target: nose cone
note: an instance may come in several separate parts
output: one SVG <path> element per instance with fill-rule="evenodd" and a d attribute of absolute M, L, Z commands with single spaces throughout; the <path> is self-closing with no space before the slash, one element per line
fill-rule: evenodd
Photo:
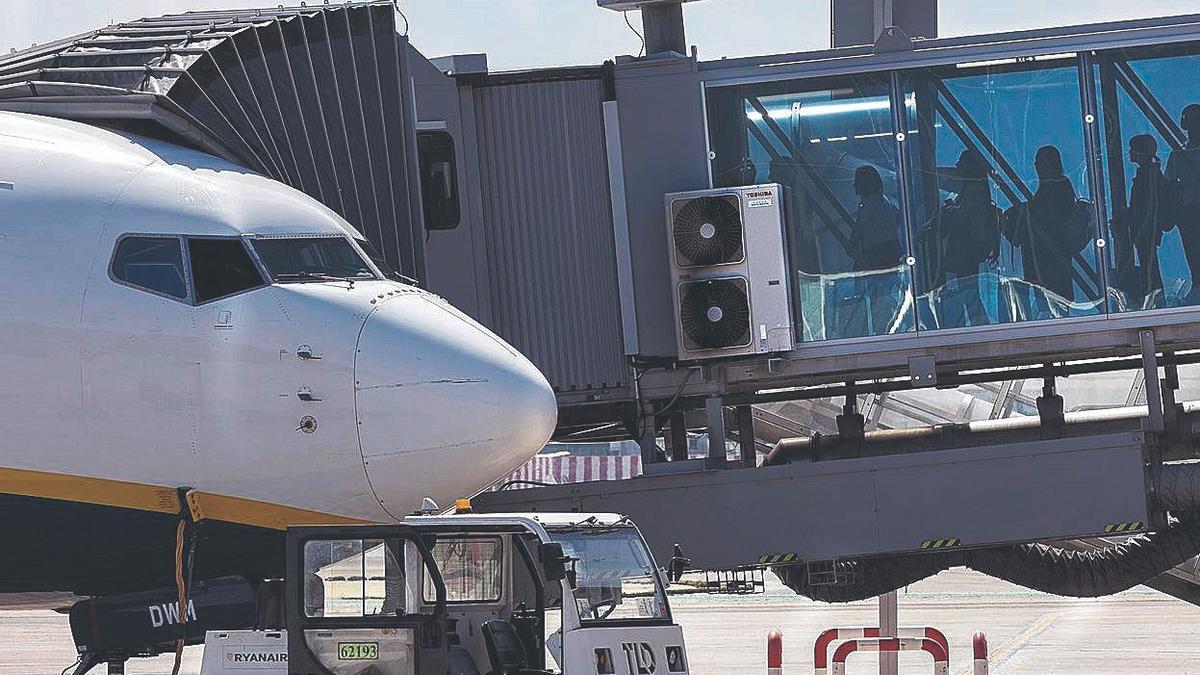
<path fill-rule="evenodd" d="M 437 298 L 417 291 L 388 298 L 368 317 L 360 336 L 355 366 L 356 403 L 361 451 L 372 488 L 386 510 L 397 518 L 415 510 L 424 496 L 431 496 L 442 505 L 475 492 L 517 468 L 544 447 L 557 423 L 557 402 L 546 378 L 521 354 L 481 326 Z"/>

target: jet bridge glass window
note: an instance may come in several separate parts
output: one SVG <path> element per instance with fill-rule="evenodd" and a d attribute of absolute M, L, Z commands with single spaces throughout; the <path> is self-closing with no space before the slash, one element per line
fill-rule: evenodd
<path fill-rule="evenodd" d="M 201 238 L 189 237 L 187 241 L 190 265 L 197 304 L 218 299 L 263 286 L 264 280 L 240 238 Z"/>
<path fill-rule="evenodd" d="M 417 134 L 418 163 L 420 171 L 424 217 L 427 230 L 444 230 L 456 228 L 460 224 L 461 214 L 453 135 L 445 131 L 422 131 Z"/>
<path fill-rule="evenodd" d="M 713 183 L 715 188 L 777 182 L 789 188 L 788 253 L 799 325 L 796 334 L 809 341 L 901 333 L 915 330 L 908 237 L 902 211 L 897 177 L 898 149 L 889 76 L 871 74 L 824 80 L 791 81 L 713 88 L 708 91 Z"/>
<path fill-rule="evenodd" d="M 303 549 L 305 576 L 303 590 L 305 615 L 309 617 L 349 617 L 390 616 L 404 614 L 405 581 L 403 567 L 393 549 L 395 542 L 390 543 L 380 540 L 316 540 L 306 542 Z"/>
<path fill-rule="evenodd" d="M 299 237 L 255 238 L 252 243 L 255 251 L 275 281 L 285 283 L 375 279 L 375 273 L 347 238 L 335 236 L 320 237 Z"/>
<path fill-rule="evenodd" d="M 1105 229 L 1109 311 L 1119 312 L 1200 304 L 1200 142 L 1200 48 L 1194 44 L 1101 52 L 1095 55 L 1093 70 L 1100 114 L 1103 162 L 1108 193 Z"/>
<path fill-rule="evenodd" d="M 502 598 L 503 546 L 498 537 L 441 538 L 432 549 L 433 557 L 444 579 L 448 603 L 472 604 L 486 604 L 498 602 Z M 423 598 L 426 603 L 435 602 L 436 592 L 431 579 L 427 577 L 424 584 Z"/>
<path fill-rule="evenodd" d="M 180 239 L 176 237 L 127 236 L 120 239 L 115 250 L 111 270 L 114 278 L 129 285 L 180 300 L 187 299 L 188 292 Z"/>
<path fill-rule="evenodd" d="M 1027 61 L 987 62 L 909 73 L 905 92 L 913 208 L 918 226 L 913 242 L 919 325 L 922 330 L 1101 314 L 1104 282 L 1099 264 L 1097 214 L 1089 174 L 1086 125 L 1082 106 L 1078 61 L 1073 53 Z"/>

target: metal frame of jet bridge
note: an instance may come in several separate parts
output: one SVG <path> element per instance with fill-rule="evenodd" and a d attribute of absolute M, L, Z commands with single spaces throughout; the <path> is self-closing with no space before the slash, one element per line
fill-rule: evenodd
<path fill-rule="evenodd" d="M 1092 79 L 1092 67 L 1113 50 L 1200 42 L 1200 15 L 912 42 L 901 37 L 872 46 L 705 62 L 675 54 L 616 60 L 613 98 L 605 108 L 617 242 L 628 244 L 619 254 L 626 348 L 638 370 L 639 433 L 647 475 L 627 481 L 563 485 L 490 493 L 477 500 L 480 510 L 611 510 L 627 513 L 644 529 L 658 556 L 670 557 L 677 542 L 695 569 L 720 569 L 795 562 L 819 563 L 916 554 L 945 546 L 972 550 L 1032 541 L 1083 541 L 1165 528 L 1171 511 L 1194 509 L 1194 503 L 1166 498 L 1161 476 L 1198 457 L 1193 407 L 1176 402 L 1179 367 L 1200 362 L 1200 308 L 1180 308 L 804 343 L 789 353 L 696 362 L 677 362 L 668 269 L 668 240 L 662 212 L 662 195 L 715 186 L 711 160 L 722 152 L 709 120 L 714 89 L 873 73 L 890 82 L 894 109 L 903 108 L 899 83 L 906 70 L 1068 54 L 1084 80 L 1081 115 L 1092 115 L 1086 142 L 1097 218 L 1107 219 L 1107 203 L 1125 199 L 1105 192 L 1098 110 L 1104 84 Z M 1045 382 L 1035 416 L 1017 420 L 868 433 L 856 406 L 858 395 L 1031 378 Z M 847 399 L 835 436 L 780 441 L 762 467 L 757 462 L 754 404 L 839 396 Z M 1054 382 L 1064 376 L 1139 369 L 1146 379 L 1147 406 L 1083 416 L 1065 412 Z M 708 434 L 709 458 L 687 459 L 687 432 L 699 430 Z M 732 435 L 743 441 L 741 461 L 727 461 L 725 440 Z M 907 166 L 904 139 L 896 138 L 899 167 Z M 665 455 L 656 445 L 660 430 L 667 431 Z M 913 211 L 904 203 L 900 208 L 912 226 Z M 1194 589 L 1174 593 L 1197 600 Z M 1165 119 L 1167 138 L 1179 137 Z"/>
<path fill-rule="evenodd" d="M 841 561 L 926 553 L 947 548 L 968 551 L 1036 541 L 1057 541 L 1062 548 L 1105 547 L 1104 538 L 1165 529 L 1171 513 L 1193 511 L 1200 502 L 1200 464 L 1195 463 L 1200 445 L 1200 402 L 1176 402 L 1179 366 L 1200 362 L 1199 354 L 1158 357 L 1149 332 L 1144 332 L 1139 362 L 1149 382 L 1147 406 L 1065 413 L 1049 391 L 1038 400 L 1039 416 L 924 428 L 861 433 L 851 430 L 839 435 L 781 441 L 761 466 L 750 458 L 728 463 L 723 453 L 703 460 L 679 460 L 646 466 L 646 475 L 633 479 L 498 490 L 472 500 L 477 511 L 612 511 L 625 513 L 638 522 L 657 556 L 686 555 L 690 569 L 737 569 L 783 564 L 806 564 L 812 570 Z M 1182 584 L 1174 577 L 1149 584 L 1191 602 L 1200 602 L 1194 578 Z"/>
<path fill-rule="evenodd" d="M 721 446 L 730 418 L 740 433 L 753 434 L 750 404 L 962 384 L 1109 370 L 1115 367 L 1107 360 L 1140 355 L 1145 331 L 1150 331 L 1156 350 L 1164 356 L 1200 348 L 1200 308 L 1186 307 L 926 331 L 801 343 L 789 353 L 693 362 L 675 362 L 674 327 L 661 317 L 673 315 L 667 269 L 667 243 L 661 204 L 661 194 L 714 186 L 711 160 L 723 150 L 710 125 L 714 90 L 870 74 L 890 82 L 894 109 L 902 108 L 901 79 L 910 71 L 961 64 L 1067 58 L 1080 69 L 1082 115 L 1089 117 L 1085 140 L 1097 222 L 1108 222 L 1107 207 L 1124 205 L 1125 195 L 1105 183 L 1102 163 L 1105 150 L 1099 111 L 1104 96 L 1114 96 L 1091 74 L 1098 63 L 1122 50 L 1191 43 L 1189 49 L 1200 48 L 1200 14 L 957 38 L 909 41 L 900 35 L 876 45 L 705 62 L 685 58 L 617 59 L 615 116 L 620 120 L 618 200 L 617 221 L 628 231 L 632 301 L 625 309 L 626 330 L 635 325 L 641 438 L 646 462 L 658 458 L 651 439 L 664 424 L 673 427 L 667 438 L 683 439 L 674 429 L 707 430 L 714 446 Z M 1147 89 L 1140 87 L 1139 100 L 1174 146 L 1181 133 Z M 913 166 L 911 143 L 897 137 L 898 166 Z M 909 227 L 914 226 L 915 207 L 901 203 Z M 905 170 L 900 170 L 901 202 L 911 201 L 905 194 Z"/>

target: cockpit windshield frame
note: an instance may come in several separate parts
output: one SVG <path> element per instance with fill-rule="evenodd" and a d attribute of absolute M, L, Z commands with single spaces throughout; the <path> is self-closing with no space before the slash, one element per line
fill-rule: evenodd
<path fill-rule="evenodd" d="M 389 278 L 374 262 L 365 250 L 351 237 L 342 234 L 328 233 L 285 233 L 286 234 L 250 235 L 246 237 L 256 261 L 274 283 L 281 284 L 306 283 L 347 282 L 373 281 Z M 262 243 L 282 240 L 340 240 L 347 243 L 351 252 L 357 257 L 362 269 L 354 275 L 340 274 L 335 269 L 311 270 L 307 269 L 295 270 L 283 270 L 273 269 L 270 255 L 264 255 Z M 275 267 L 279 266 L 277 261 Z"/>

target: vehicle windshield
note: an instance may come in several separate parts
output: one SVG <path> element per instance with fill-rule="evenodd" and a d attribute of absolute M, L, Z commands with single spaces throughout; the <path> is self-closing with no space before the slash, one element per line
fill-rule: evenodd
<path fill-rule="evenodd" d="M 251 240 L 254 250 L 276 282 L 302 282 L 376 279 L 376 275 L 368 263 L 345 237 L 334 236 L 258 238 Z"/>
<path fill-rule="evenodd" d="M 582 624 L 603 621 L 658 621 L 670 618 L 668 605 L 650 554 L 634 528 L 626 526 L 582 525 L 548 531 L 552 540 L 561 544 L 567 557 L 574 559 L 567 567 L 576 573 L 573 594 Z"/>

